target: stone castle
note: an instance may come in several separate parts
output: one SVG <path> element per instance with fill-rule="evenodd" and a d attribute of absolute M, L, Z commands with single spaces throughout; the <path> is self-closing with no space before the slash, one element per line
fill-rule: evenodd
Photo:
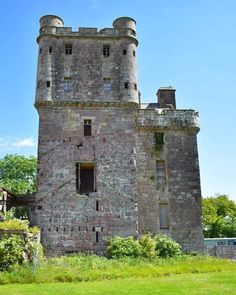
<path fill-rule="evenodd" d="M 80 28 L 76 31 L 64 26 L 62 18 L 52 15 L 45 15 L 40 20 L 40 31 L 37 41 L 39 45 L 36 98 L 35 106 L 39 114 L 38 167 L 36 202 L 31 213 L 31 222 L 39 226 L 42 233 L 42 242 L 48 255 L 54 255 L 82 251 L 91 251 L 101 255 L 105 253 L 107 239 L 112 236 L 138 236 L 146 232 L 167 234 L 179 242 L 186 251 L 203 250 L 203 241 L 201 221 L 201 197 L 197 141 L 199 126 L 198 113 L 190 109 L 176 109 L 175 89 L 171 87 L 160 88 L 157 93 L 158 103 L 141 104 L 137 81 L 137 50 L 136 21 L 129 17 L 120 17 L 113 22 L 113 28 L 105 28 L 99 31 L 95 28 Z"/>

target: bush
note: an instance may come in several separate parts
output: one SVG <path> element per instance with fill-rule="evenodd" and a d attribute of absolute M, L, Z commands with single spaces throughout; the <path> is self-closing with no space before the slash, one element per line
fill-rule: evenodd
<path fill-rule="evenodd" d="M 177 242 L 170 238 L 166 236 L 162 235 L 157 235 L 153 238 L 155 238 L 156 246 L 156 251 L 158 251 L 158 256 L 162 258 L 173 257 L 174 257 L 178 256 L 182 254 L 181 247 Z"/>
<path fill-rule="evenodd" d="M 138 241 L 136 240 L 132 237 L 131 236 L 129 237 L 124 238 L 120 237 L 116 236 L 118 237 L 111 238 L 108 242 L 108 246 L 107 248 L 108 252 L 108 256 L 111 258 L 131 257 L 136 257 L 140 256 L 141 252 L 141 247 Z"/>
<path fill-rule="evenodd" d="M 141 250 L 141 254 L 143 257 L 150 258 L 156 257 L 158 255 L 158 251 L 156 249 L 156 242 L 154 238 L 149 234 L 144 234 L 146 235 L 141 236 L 140 240 Z"/>
<path fill-rule="evenodd" d="M 28 224 L 29 224 L 28 220 L 11 219 L 7 220 L 3 221 L 5 222 L 0 222 L 0 229 L 7 230 L 20 230 L 27 231 L 29 228 Z"/>
<path fill-rule="evenodd" d="M 23 242 L 21 238 L 17 235 L 8 236 L 4 235 L 2 239 L 0 241 L 0 270 L 3 271 L 12 269 L 15 265 L 21 263 L 23 259 L 22 255 L 23 253 Z"/>

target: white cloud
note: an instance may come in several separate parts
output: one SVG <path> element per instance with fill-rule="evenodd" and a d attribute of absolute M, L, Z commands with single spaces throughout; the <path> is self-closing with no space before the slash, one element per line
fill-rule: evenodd
<path fill-rule="evenodd" d="M 12 147 L 22 148 L 23 147 L 35 147 L 36 145 L 36 143 L 34 142 L 32 137 L 28 138 L 19 139 L 12 143 Z"/>
<path fill-rule="evenodd" d="M 0 157 L 1 157 L 8 153 L 15 153 L 28 154 L 28 153 L 32 154 L 36 154 L 36 150 L 37 144 L 34 140 L 33 137 L 19 137 L 8 136 L 4 137 L 1 137 L 0 140 Z"/>

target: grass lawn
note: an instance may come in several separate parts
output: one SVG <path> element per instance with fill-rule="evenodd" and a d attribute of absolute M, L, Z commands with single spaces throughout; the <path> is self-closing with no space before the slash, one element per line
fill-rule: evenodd
<path fill-rule="evenodd" d="M 0 286 L 0 295 L 35 295 L 39 294 L 41 295 L 48 294 L 52 295 L 71 294 L 69 295 L 78 294 L 89 294 L 93 295 L 100 294 L 108 295 L 112 294 L 116 295 L 135 294 L 143 294 L 147 295 L 160 294 L 186 295 L 213 294 L 215 295 L 220 294 L 236 294 L 236 272 L 216 272 L 212 273 L 181 274 L 155 278 L 146 278 L 107 280 L 92 282 L 66 283 L 50 283 L 28 284 L 16 284 Z"/>

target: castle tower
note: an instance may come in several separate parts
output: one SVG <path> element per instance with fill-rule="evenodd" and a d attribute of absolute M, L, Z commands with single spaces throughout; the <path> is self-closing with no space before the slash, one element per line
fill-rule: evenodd
<path fill-rule="evenodd" d="M 137 204 L 135 156 L 134 150 L 135 144 L 135 112 L 138 107 L 136 52 L 138 43 L 135 30 L 135 21 L 129 17 L 120 18 L 114 21 L 114 28 L 106 28 L 99 31 L 95 28 L 79 28 L 77 32 L 68 27 L 63 27 L 63 20 L 56 16 L 48 15 L 40 18 L 40 33 L 37 39 L 39 46 L 36 98 L 35 106 L 39 114 L 38 175 L 38 192 L 36 198 L 35 212 L 32 221 L 40 227 L 42 232 L 42 241 L 47 253 L 52 255 L 77 251 L 93 251 L 100 254 L 105 252 L 105 240 L 109 237 L 115 235 L 137 235 Z"/>
<path fill-rule="evenodd" d="M 186 251 L 203 250 L 203 243 L 201 220 L 201 196 L 197 141 L 199 126 L 198 113 L 193 110 L 181 110 L 176 108 L 175 91 L 174 87 L 162 87 L 157 91 L 158 103 L 140 104 L 137 77 L 137 52 L 136 23 L 131 17 L 121 17 L 115 20 L 112 28 L 105 28 L 99 31 L 95 28 L 80 28 L 76 31 L 64 26 L 63 20 L 58 16 L 48 15 L 40 18 L 40 31 L 37 40 L 39 47 L 35 106 L 39 114 L 39 125 L 37 191 L 35 204 L 31 213 L 31 223 L 38 225 L 41 229 L 43 245 L 48 255 L 53 255 L 83 251 L 92 251 L 98 254 L 106 254 L 106 240 L 112 236 L 137 236 L 146 232 L 167 234 L 177 240 Z"/>

